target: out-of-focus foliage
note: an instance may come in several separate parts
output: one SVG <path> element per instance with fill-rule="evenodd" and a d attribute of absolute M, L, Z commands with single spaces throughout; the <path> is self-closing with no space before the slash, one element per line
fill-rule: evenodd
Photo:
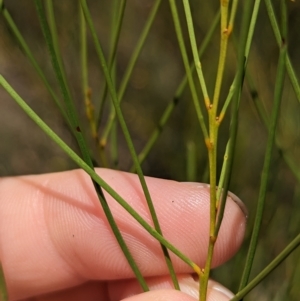
<path fill-rule="evenodd" d="M 267 131 L 256 110 L 253 99 L 258 97 L 269 116 L 271 111 L 279 50 L 263 3 L 262 2 L 249 59 L 248 74 L 253 83 L 251 87 L 246 79 L 241 101 L 238 136 L 231 185 L 230 189 L 244 201 L 249 209 L 249 233 L 254 215 L 266 142 Z M 144 146 L 168 103 L 172 101 L 174 94 L 184 74 L 183 65 L 167 0 L 163 2 L 134 71 L 122 104 L 123 111 L 138 151 Z M 293 168 L 300 173 L 300 105 L 287 77 L 285 85 L 277 137 L 278 150 L 274 150 L 273 161 L 260 243 L 258 248 L 253 271 L 254 276 L 275 257 L 299 231 L 300 194 L 299 183 L 283 159 L 287 156 L 293 160 Z M 59 171 L 74 168 L 74 164 L 29 120 L 4 91 L 0 89 L 0 176 Z M 143 166 L 146 175 L 186 181 L 186 151 L 188 142 L 193 141 L 196 146 L 196 181 L 207 181 L 207 154 L 188 88 L 186 88 L 160 137 Z M 21 95 L 68 144 L 76 148 L 76 144 L 46 89 L 23 53 L 3 17 L 0 17 L 0 71 Z M 98 155 L 85 114 L 81 85 L 81 76 L 79 50 L 79 4 L 74 0 L 57 1 L 53 1 L 59 36 L 59 41 L 70 86 L 87 139 L 96 159 Z M 25 38 L 54 89 L 59 93 L 36 13 L 32 1 L 4 1 L 7 8 Z M 244 300 L 298 300 L 300 294 L 299 249 Z M 154 1 L 142 1 L 134 0 L 127 3 L 117 54 L 116 73 L 117 86 L 120 81 L 149 12 Z M 88 1 L 105 52 L 108 58 L 111 35 L 112 1 Z M 300 78 L 300 34 L 300 3 L 296 2 L 287 2 L 289 13 L 289 28 L 288 51 L 297 74 Z M 210 27 L 219 5 L 218 1 L 195 1 L 191 1 L 199 45 Z M 215 277 L 234 291 L 237 290 L 248 244 L 247 238 L 243 249 L 231 262 L 213 272 Z M 89 81 L 96 110 L 104 85 L 104 80 L 92 41 L 88 35 Z M 203 69 L 211 95 L 213 91 L 219 48 L 219 34 L 217 31 L 202 58 Z M 233 41 L 239 37 L 240 18 L 238 13 L 233 37 L 230 42 L 221 99 L 225 99 L 234 76 L 237 55 Z M 132 162 L 121 132 L 119 136 L 119 169 L 128 170 Z M 219 169 L 222 164 L 223 154 L 228 137 L 229 114 L 220 129 L 219 156 Z M 108 98 L 99 132 L 103 130 L 109 111 Z M 186 36 L 186 46 L 189 44 L 181 2 L 178 1 Z"/>

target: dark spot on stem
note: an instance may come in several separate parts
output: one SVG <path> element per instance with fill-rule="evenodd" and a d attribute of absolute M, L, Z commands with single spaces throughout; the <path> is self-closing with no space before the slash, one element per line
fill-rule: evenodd
<path fill-rule="evenodd" d="M 81 132 L 81 130 L 79 126 L 77 126 L 76 129 L 77 132 Z"/>
<path fill-rule="evenodd" d="M 1 12 L 5 10 L 6 8 L 4 4 L 4 0 L 2 1 L 0 1 L 0 10 Z"/>
<path fill-rule="evenodd" d="M 258 97 L 258 94 L 256 90 L 252 90 L 251 92 L 250 90 L 251 96 L 254 100 L 255 99 Z"/>
<path fill-rule="evenodd" d="M 163 128 L 164 127 L 160 124 L 158 124 L 157 128 L 159 132 L 162 132 Z"/>

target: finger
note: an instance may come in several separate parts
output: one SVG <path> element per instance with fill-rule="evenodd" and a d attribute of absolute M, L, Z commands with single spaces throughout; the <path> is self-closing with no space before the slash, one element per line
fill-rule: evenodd
<path fill-rule="evenodd" d="M 107 292 L 107 288 L 105 283 L 102 283 L 98 281 L 91 281 L 72 288 L 57 292 L 48 294 L 34 298 L 34 300 L 27 300 L 30 301 L 81 301 L 85 300 L 92 301 L 108 301 L 109 299 Z"/>
<path fill-rule="evenodd" d="M 123 299 L 123 301 L 178 301 L 191 301 L 200 300 L 197 298 L 191 297 L 191 296 L 182 292 L 174 290 L 155 290 L 149 292 Z M 207 301 L 226 301 L 230 300 L 230 298 L 222 293 L 216 290 L 209 290 L 208 292 Z"/>
<path fill-rule="evenodd" d="M 29 301 L 80 301 L 84 300 L 95 301 L 107 301 L 111 299 L 102 298 L 102 296 L 99 296 L 95 283 L 93 283 L 92 286 L 88 287 L 89 291 L 90 292 L 86 292 L 86 287 L 83 285 L 74 290 L 73 289 L 60 292 L 41 297 L 35 298 Z M 157 290 L 144 293 L 124 299 L 115 299 L 118 301 L 122 300 L 131 301 L 153 301 L 157 300 L 161 301 L 165 300 L 176 301 L 193 301 L 198 300 L 185 293 L 169 289 L 170 290 L 164 289 L 166 290 Z M 214 299 L 220 301 L 227 300 L 229 299 Z M 208 299 L 208 301 L 214 300 L 212 299 Z"/>
<path fill-rule="evenodd" d="M 172 280 L 167 276 L 156 277 L 151 279 L 146 279 L 152 293 L 151 297 L 146 293 L 138 293 L 140 289 L 139 286 L 135 280 L 129 280 L 125 282 L 120 286 L 118 284 L 112 285 L 108 291 L 110 296 L 109 300 L 112 301 L 122 300 L 131 301 L 156 300 L 150 298 L 157 298 L 157 300 L 173 300 L 172 297 L 177 298 L 183 298 L 177 300 L 199 300 L 199 282 L 190 275 L 178 275 L 178 279 L 181 291 L 180 292 L 173 290 Z M 220 284 L 210 280 L 208 284 L 207 295 L 207 301 L 228 301 L 235 295 Z"/>
<path fill-rule="evenodd" d="M 2 179 L 0 183 L 0 254 L 3 265 L 9 292 L 12 297 L 22 298 L 78 285 L 89 279 L 109 280 L 133 277 L 131 270 L 113 235 L 105 216 L 101 208 L 90 179 L 82 170 L 61 173 Z M 164 236 L 184 253 L 201 266 L 204 264 L 207 251 L 209 227 L 209 192 L 207 187 L 199 184 L 194 185 L 152 178 L 147 178 L 147 183 L 154 203 Z M 119 205 L 108 195 L 107 200 L 119 227 L 130 249 L 142 272 L 146 276 L 162 275 L 167 273 L 159 244 Z M 213 265 L 221 264 L 235 253 L 242 241 L 245 225 L 245 216 L 235 201 L 228 197 L 224 219 L 215 248 Z M 99 174 L 133 207 L 151 224 L 151 219 L 140 184 L 136 175 L 108 170 L 100 169 Z M 190 270 L 180 259 L 172 256 L 177 272 L 189 272 Z"/>
<path fill-rule="evenodd" d="M 196 299 L 184 293 L 178 291 L 172 290 L 159 290 L 155 291 L 152 291 L 138 295 L 123 299 L 123 301 L 195 301 Z"/>
<path fill-rule="evenodd" d="M 124 298 L 128 298 L 132 296 L 136 296 L 142 293 L 141 287 L 135 279 L 123 281 L 117 281 L 113 282 L 108 285 L 108 295 L 110 301 L 114 301 L 123 300 Z M 189 274 L 182 274 L 177 276 L 181 292 L 192 297 L 195 300 L 199 300 L 199 280 Z M 214 301 L 229 300 L 235 295 L 226 288 L 220 284 L 212 280 L 209 280 L 207 294 L 207 301 Z M 150 291 L 163 290 L 174 290 L 174 286 L 170 277 L 171 276 L 162 276 L 158 277 L 146 278 Z"/>
<path fill-rule="evenodd" d="M 85 300 L 94 301 L 104 301 L 134 300 L 138 301 L 147 300 L 156 300 L 152 298 L 171 300 L 174 296 L 177 298 L 184 298 L 182 300 L 191 300 L 198 300 L 199 292 L 199 282 L 190 275 L 187 274 L 177 276 L 180 287 L 182 293 L 178 294 L 174 291 L 172 281 L 168 276 L 154 277 L 146 279 L 148 285 L 151 291 L 156 291 L 152 294 L 144 294 L 140 286 L 136 280 L 116 281 L 108 284 L 108 288 L 104 283 L 94 281 L 83 284 L 74 288 L 38 297 L 31 301 L 80 301 Z M 229 290 L 214 281 L 210 280 L 208 286 L 207 301 L 222 301 L 228 300 L 234 296 Z"/>

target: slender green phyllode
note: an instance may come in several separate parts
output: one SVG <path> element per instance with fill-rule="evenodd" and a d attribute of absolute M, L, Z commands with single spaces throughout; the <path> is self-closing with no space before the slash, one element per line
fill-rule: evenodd
<path fill-rule="evenodd" d="M 69 117 L 76 134 L 76 139 L 85 163 L 93 170 L 93 165 L 89 151 L 80 128 L 79 122 L 73 101 L 62 71 L 57 52 L 56 52 L 54 43 L 41 1 L 39 0 L 34 0 L 37 12 L 49 52 L 51 60 L 63 97 L 68 114 Z M 148 287 L 142 275 L 129 250 L 111 213 L 105 198 L 100 184 L 98 183 L 92 178 L 92 181 L 101 204 L 112 230 L 131 268 L 144 291 L 149 291 Z"/>
<path fill-rule="evenodd" d="M 90 175 L 93 180 L 97 183 L 120 204 L 134 219 L 144 227 L 146 231 L 160 242 L 181 259 L 188 265 L 200 276 L 202 272 L 199 267 L 191 260 L 187 256 L 182 253 L 169 242 L 143 219 L 130 205 L 97 174 L 95 172 L 89 165 L 85 162 L 48 127 L 44 122 L 26 103 L 16 92 L 8 83 L 0 73 L 0 83 L 13 99 L 36 124 L 71 158 L 76 164 Z"/>
<path fill-rule="evenodd" d="M 97 35 L 95 28 L 89 9 L 85 0 L 81 0 L 81 5 L 95 45 L 97 55 L 101 64 L 103 73 L 105 77 L 112 102 L 114 106 L 117 117 L 129 150 L 131 156 L 135 165 L 139 180 L 144 193 L 151 216 L 156 230 L 161 234 L 162 234 L 160 226 L 155 210 L 148 187 L 147 186 L 138 158 L 134 145 L 121 109 L 117 94 L 114 83 L 111 77 L 107 63 L 103 52 L 102 47 Z M 179 286 L 171 259 L 169 255 L 168 251 L 163 244 L 161 244 L 162 250 L 175 288 L 179 290 Z"/>

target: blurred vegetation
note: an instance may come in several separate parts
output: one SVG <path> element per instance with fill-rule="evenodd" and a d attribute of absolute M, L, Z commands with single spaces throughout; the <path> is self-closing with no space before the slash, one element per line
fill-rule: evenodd
<path fill-rule="evenodd" d="M 238 136 L 230 190 L 239 196 L 246 204 L 249 210 L 249 222 L 248 233 L 241 252 L 226 265 L 213 271 L 213 277 L 234 291 L 238 288 L 254 217 L 266 142 L 267 130 L 256 109 L 255 100 L 265 108 L 268 117 L 271 112 L 279 50 L 264 5 L 262 1 L 249 59 L 249 64 L 240 107 Z M 278 147 L 274 151 L 260 242 L 256 254 L 252 275 L 257 275 L 299 232 L 300 226 L 300 106 L 287 76 L 286 78 L 276 141 Z M 158 122 L 165 108 L 173 99 L 176 90 L 185 73 L 170 11 L 168 1 L 163 1 L 133 73 L 122 104 L 122 108 L 137 150 L 142 149 Z M 77 168 L 27 117 L 1 88 L 0 93 L 0 176 L 51 172 Z M 148 157 L 142 165 L 146 175 L 182 181 L 187 181 L 187 147 L 194 142 L 196 163 L 194 181 L 208 182 L 207 153 L 191 99 L 190 93 L 187 87 Z M 0 71 L 16 90 L 56 133 L 76 150 L 77 146 L 64 121 L 38 76 L 19 46 L 3 17 L 0 17 Z M 68 79 L 86 137 L 95 159 L 100 164 L 98 150 L 90 131 L 85 112 L 81 78 L 79 47 L 79 6 L 76 1 L 61 1 L 53 0 L 60 46 Z M 59 92 L 33 2 L 12 0 L 4 3 L 55 90 Z M 300 250 L 296 251 L 244 300 L 300 300 Z M 119 84 L 136 43 L 154 1 L 131 0 L 127 4 L 117 52 L 116 83 Z M 112 0 L 88 1 L 105 52 L 108 58 L 112 32 Z M 300 34 L 300 2 L 288 2 L 289 35 L 288 51 L 296 73 L 300 78 Z M 219 5 L 218 1 L 199 2 L 191 1 L 198 43 L 203 40 L 211 25 Z M 88 34 L 88 52 L 89 84 L 91 88 L 91 97 L 96 109 L 104 87 L 104 80 L 91 38 Z M 211 95 L 213 91 L 219 50 L 219 33 L 217 29 L 202 59 L 203 69 Z M 233 40 L 238 39 L 240 23 L 239 6 L 233 37 L 230 41 L 221 98 L 224 102 L 235 73 L 237 56 Z M 119 154 L 118 169 L 129 170 L 132 162 L 121 132 L 118 132 Z M 228 138 L 229 118 L 228 113 L 221 127 L 219 146 L 219 169 L 222 165 L 225 146 Z M 103 120 L 99 128 L 100 137 L 107 120 L 110 106 L 108 100 L 104 106 Z M 189 42 L 181 1 L 178 2 L 187 46 Z M 274 0 L 275 10 L 279 12 L 279 2 Z M 290 167 L 286 163 L 286 157 L 293 161 Z M 291 170 L 298 172 L 298 180 Z M 106 151 L 109 156 L 109 146 Z"/>

